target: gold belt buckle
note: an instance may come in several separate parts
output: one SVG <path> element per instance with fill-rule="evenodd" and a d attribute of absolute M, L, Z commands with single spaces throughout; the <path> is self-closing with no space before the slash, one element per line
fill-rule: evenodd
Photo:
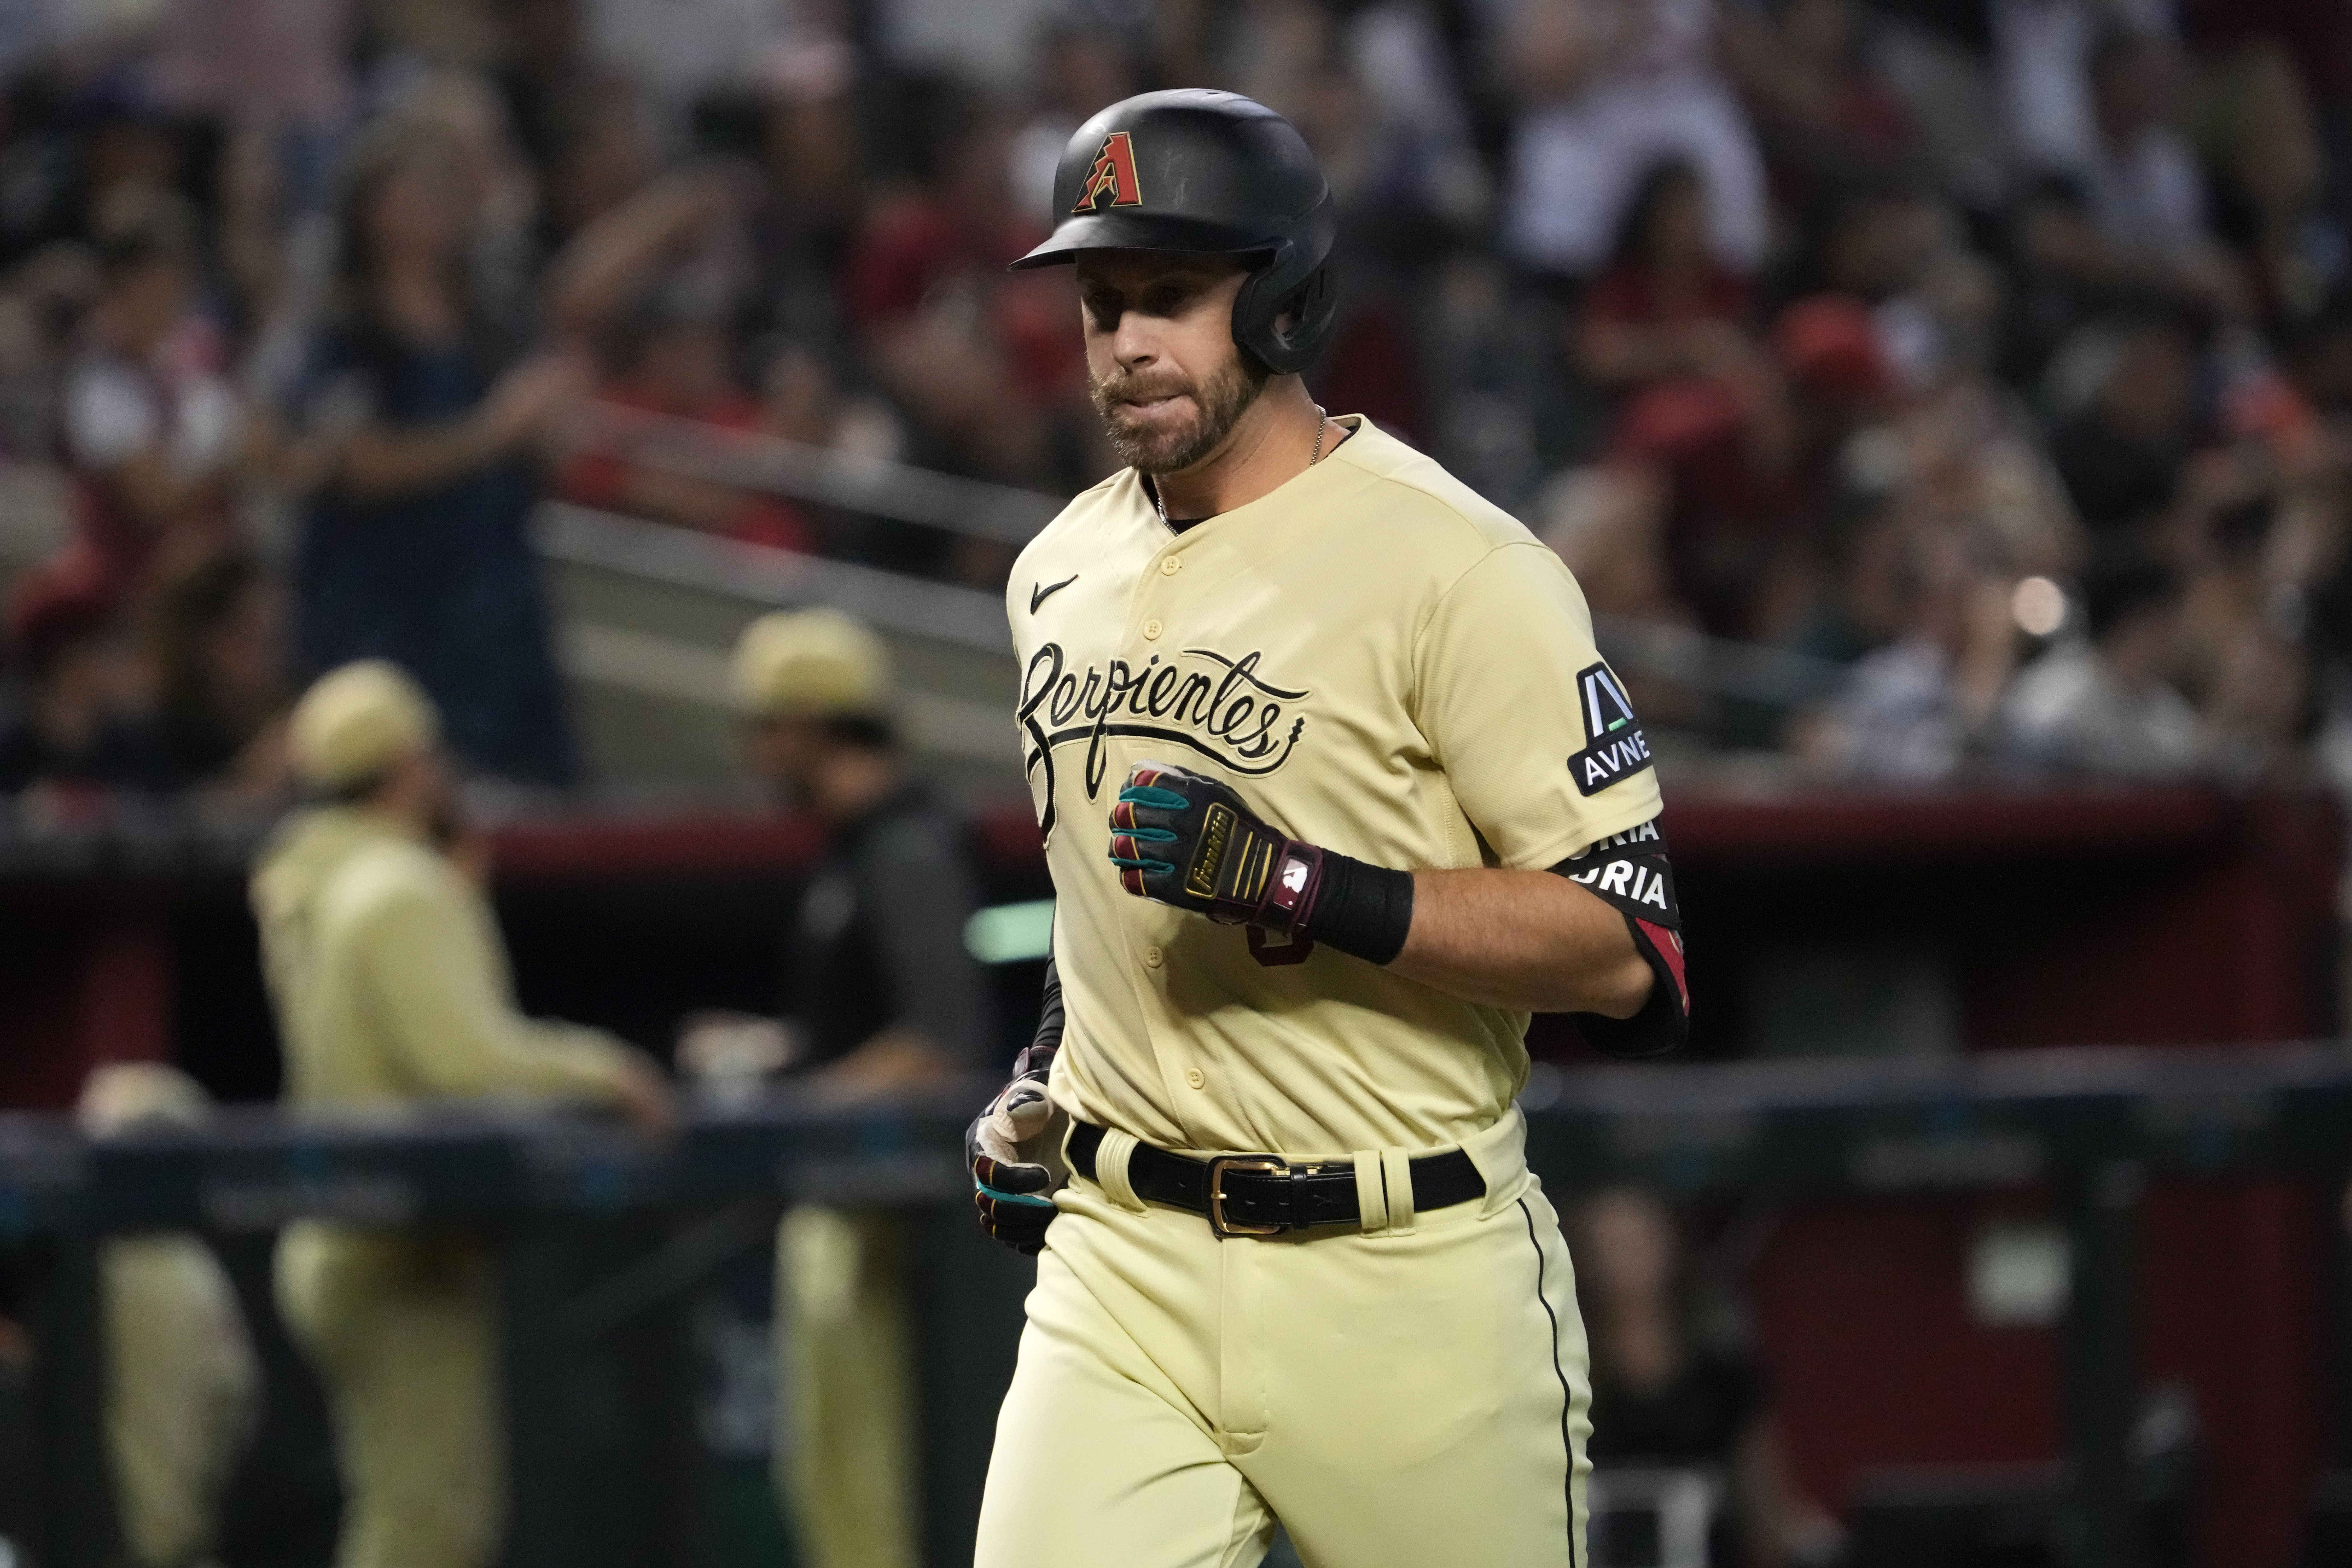
<path fill-rule="evenodd" d="M 1286 1161 L 1274 1156 L 1224 1156 L 1211 1160 L 1208 1182 L 1208 1218 L 1213 1235 L 1221 1239 L 1237 1237 L 1260 1237 L 1280 1235 L 1286 1227 L 1279 1225 L 1251 1225 L 1228 1223 L 1223 1209 L 1226 1195 L 1223 1189 L 1223 1175 L 1229 1171 L 1275 1175 L 1287 1175 L 1290 1168 Z"/>

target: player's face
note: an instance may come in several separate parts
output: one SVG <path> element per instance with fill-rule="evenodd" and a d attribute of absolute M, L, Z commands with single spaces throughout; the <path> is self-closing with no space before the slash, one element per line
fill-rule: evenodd
<path fill-rule="evenodd" d="M 1180 257 L 1144 252 L 1098 251 L 1081 256 L 1076 269 L 1091 397 L 1117 456 L 1142 473 L 1157 475 L 1187 470 L 1217 450 L 1265 384 L 1267 374 L 1243 356 L 1232 337 L 1233 303 L 1248 274 L 1238 262 L 1213 257 Z"/>
<path fill-rule="evenodd" d="M 823 748 L 819 726 L 804 720 L 772 719 L 751 721 L 742 731 L 742 742 L 748 764 L 752 772 L 790 799 L 804 799 Z"/>

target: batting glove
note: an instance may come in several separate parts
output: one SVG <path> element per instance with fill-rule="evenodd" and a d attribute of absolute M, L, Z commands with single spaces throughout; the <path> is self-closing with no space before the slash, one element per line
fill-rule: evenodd
<path fill-rule="evenodd" d="M 1202 913 L 1223 923 L 1254 925 L 1286 934 L 1304 929 L 1316 903 L 1325 870 L 1326 850 L 1289 838 L 1254 816 L 1233 789 L 1217 781 L 1161 763 L 1148 763 L 1132 769 L 1111 811 L 1109 853 L 1128 893 Z"/>
<path fill-rule="evenodd" d="M 1015 1076 L 972 1124 L 967 1133 L 967 1161 L 974 1186 L 974 1204 L 982 1227 L 990 1237 L 1032 1257 L 1043 1248 L 1046 1229 L 1057 1214 L 1050 1194 L 1068 1179 L 1059 1152 L 1062 1116 L 1047 1097 L 1046 1082 L 1056 1047 L 1031 1046 L 1015 1059 Z"/>

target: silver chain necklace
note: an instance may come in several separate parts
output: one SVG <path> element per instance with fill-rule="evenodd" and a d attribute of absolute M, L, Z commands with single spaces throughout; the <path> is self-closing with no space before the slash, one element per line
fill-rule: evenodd
<path fill-rule="evenodd" d="M 1332 423 L 1322 405 L 1314 404 L 1319 418 L 1308 465 L 1310 468 L 1319 463 L 1322 455 L 1326 428 Z M 1147 490 L 1159 519 L 1165 524 L 1169 521 L 1156 484 L 1148 482 Z"/>

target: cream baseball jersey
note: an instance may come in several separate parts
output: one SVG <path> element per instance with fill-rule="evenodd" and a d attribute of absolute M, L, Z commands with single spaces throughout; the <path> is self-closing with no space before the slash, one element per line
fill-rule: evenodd
<path fill-rule="evenodd" d="M 1138 474 L 1127 469 L 1079 497 L 1023 552 L 1008 586 L 1008 611 L 1021 670 L 1018 734 L 1057 898 L 1054 948 L 1068 1019 L 1050 1091 L 1071 1114 L 1172 1150 L 1272 1152 L 1299 1158 L 1457 1144 L 1501 1118 L 1526 1079 L 1525 1014 L 1474 1005 L 1356 958 L 1129 896 L 1107 856 L 1108 811 L 1129 768 L 1151 760 L 1218 775 L 1282 832 L 1390 868 L 1546 868 L 1656 816 L 1662 803 L 1643 736 L 1619 684 L 1596 650 L 1583 596 L 1560 560 L 1514 520 L 1369 421 L 1350 417 L 1353 437 L 1269 495 L 1177 533 L 1160 519 Z"/>

